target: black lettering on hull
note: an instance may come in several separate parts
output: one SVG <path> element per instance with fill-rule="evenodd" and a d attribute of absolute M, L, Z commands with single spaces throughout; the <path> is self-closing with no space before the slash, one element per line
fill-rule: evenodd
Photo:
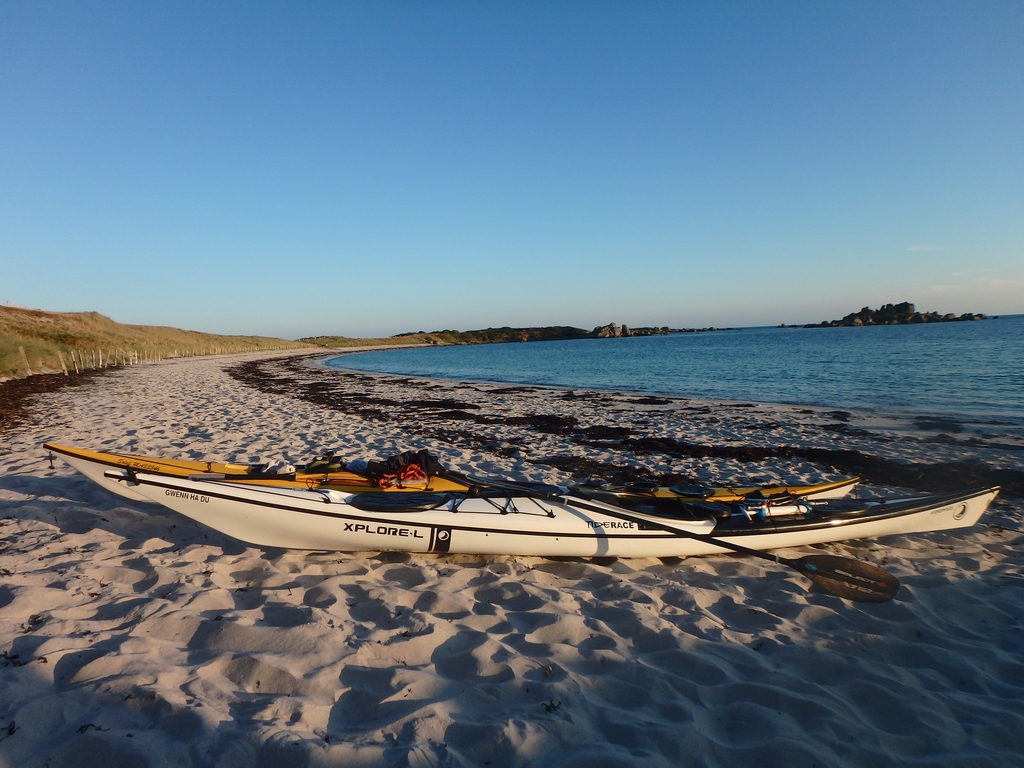
<path fill-rule="evenodd" d="M 431 537 L 429 551 L 437 553 L 446 553 L 450 551 L 452 533 L 451 528 L 442 526 L 436 526 L 431 528 Z"/>
<path fill-rule="evenodd" d="M 419 529 L 413 528 L 365 523 L 346 522 L 344 525 L 344 532 L 359 533 L 392 537 L 420 539 L 425 538 Z"/>
<path fill-rule="evenodd" d="M 171 489 L 165 490 L 165 495 L 172 497 L 184 499 L 190 501 L 203 503 L 207 504 L 210 503 L 210 498 L 207 496 L 199 494 Z"/>
<path fill-rule="evenodd" d="M 604 521 L 593 521 L 587 520 L 587 526 L 596 531 L 602 531 L 620 529 L 630 529 L 634 530 L 639 529 L 644 530 L 643 524 L 638 525 L 636 522 Z"/>

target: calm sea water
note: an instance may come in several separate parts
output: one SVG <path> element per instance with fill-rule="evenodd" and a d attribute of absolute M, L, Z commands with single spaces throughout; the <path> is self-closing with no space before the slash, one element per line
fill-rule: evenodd
<path fill-rule="evenodd" d="M 701 398 L 873 410 L 882 413 L 919 414 L 994 420 L 1013 425 L 1024 424 L 1024 314 L 982 321 L 854 328 L 803 329 L 760 327 L 708 333 L 615 339 L 594 339 L 392 350 L 346 355 L 326 361 L 331 367 L 447 379 L 552 385 L 564 387 L 665 394 Z"/>

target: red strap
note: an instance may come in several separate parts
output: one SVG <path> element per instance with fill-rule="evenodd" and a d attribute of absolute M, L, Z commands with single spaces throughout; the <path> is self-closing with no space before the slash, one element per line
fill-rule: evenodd
<path fill-rule="evenodd" d="M 385 488 L 395 485 L 401 486 L 402 482 L 409 482 L 427 480 L 428 476 L 424 470 L 417 464 L 409 464 L 403 468 L 397 474 L 385 474 L 378 480 L 378 484 L 381 488 Z"/>

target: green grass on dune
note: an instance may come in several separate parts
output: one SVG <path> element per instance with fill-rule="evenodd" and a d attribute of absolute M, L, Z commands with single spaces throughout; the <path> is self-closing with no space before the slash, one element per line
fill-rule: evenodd
<path fill-rule="evenodd" d="M 141 361 L 177 356 L 223 354 L 260 349 L 266 350 L 308 348 L 312 346 L 303 342 L 260 336 L 235 336 L 211 334 L 160 326 L 129 325 L 118 323 L 96 312 L 78 312 L 62 313 L 16 307 L 0 306 L 0 379 L 23 378 L 27 373 L 18 348 L 23 348 L 33 373 L 62 372 L 58 352 L 62 353 L 68 370 L 74 372 L 73 358 L 90 368 L 98 361 L 100 349 L 105 359 L 112 355 L 119 359 L 133 356 Z"/>
<path fill-rule="evenodd" d="M 118 364 L 124 360 L 144 361 L 172 357 L 225 354 L 254 350 L 337 349 L 367 346 L 432 346 L 584 338 L 594 335 L 582 329 L 564 326 L 533 328 L 492 328 L 463 332 L 452 330 L 407 333 L 385 338 L 355 338 L 340 336 L 319 336 L 293 340 L 256 336 L 234 336 L 211 334 L 168 327 L 120 324 L 96 312 L 55 312 L 0 305 L 0 380 L 25 377 L 27 373 L 19 348 L 23 349 L 32 373 L 61 373 L 60 353 L 69 371 L 74 372 L 76 361 L 80 367 L 92 368 L 113 358 Z"/>

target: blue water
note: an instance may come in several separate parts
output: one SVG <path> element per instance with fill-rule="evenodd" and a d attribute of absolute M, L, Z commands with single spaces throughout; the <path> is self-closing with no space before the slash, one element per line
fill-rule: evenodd
<path fill-rule="evenodd" d="M 995 420 L 1006 424 L 1024 424 L 1024 314 L 982 321 L 853 328 L 800 329 L 764 327 L 666 336 L 419 348 L 352 354 L 330 359 L 326 365 L 339 368 L 460 380 L 501 382 L 650 393 L 713 399 L 821 406 L 894 413 Z"/>

